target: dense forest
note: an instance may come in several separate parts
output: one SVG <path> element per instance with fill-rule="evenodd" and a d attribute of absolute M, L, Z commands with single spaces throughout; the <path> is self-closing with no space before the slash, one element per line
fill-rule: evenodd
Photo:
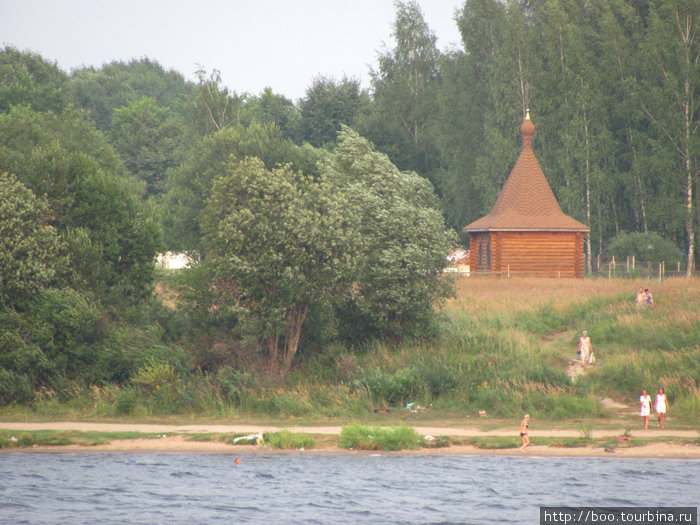
<path fill-rule="evenodd" d="M 71 384 L 124 383 L 134 379 L 136 371 L 227 370 L 254 365 L 278 377 L 289 373 L 303 337 L 310 350 L 429 335 L 435 327 L 433 306 L 452 292 L 440 275 L 446 252 L 466 241 L 460 229 L 490 210 L 520 151 L 519 125 L 528 109 L 536 126 L 534 151 L 564 212 L 591 226 L 585 249 L 589 273 L 599 257 L 634 255 L 641 261 L 680 261 L 691 276 L 697 258 L 700 95 L 700 0 L 466 0 L 454 16 L 462 37 L 462 49 L 442 53 L 416 2 L 396 2 L 393 49 L 380 49 L 368 91 L 355 78 L 311 78 L 304 97 L 294 102 L 268 88 L 258 95 L 227 89 L 218 71 L 198 71 L 195 83 L 147 58 L 65 71 L 33 52 L 5 46 L 0 57 L 0 404 L 27 401 L 39 386 L 66 392 Z M 158 275 L 154 262 L 157 252 L 186 251 L 197 264 L 168 284 L 181 306 L 176 313 L 153 297 Z"/>

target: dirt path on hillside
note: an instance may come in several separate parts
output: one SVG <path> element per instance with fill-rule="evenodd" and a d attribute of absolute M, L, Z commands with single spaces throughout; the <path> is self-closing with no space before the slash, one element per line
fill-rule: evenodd
<path fill-rule="evenodd" d="M 565 370 L 573 384 L 579 377 L 596 365 L 596 364 L 583 366 L 579 357 L 576 352 L 577 350 L 576 345 L 572 343 L 572 339 L 574 339 L 578 331 L 576 330 L 565 330 L 567 331 L 558 332 L 550 334 L 544 338 L 545 344 L 551 348 L 555 354 L 559 355 L 563 358 L 567 360 L 568 364 Z"/>

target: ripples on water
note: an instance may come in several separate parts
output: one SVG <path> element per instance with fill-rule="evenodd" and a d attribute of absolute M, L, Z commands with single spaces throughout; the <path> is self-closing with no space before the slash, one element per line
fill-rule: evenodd
<path fill-rule="evenodd" d="M 412 456 L 284 454 L 243 456 L 239 465 L 233 455 L 165 453 L 157 454 L 121 453 L 0 453 L 0 523 L 33 524 L 67 523 L 76 524 L 116 523 L 173 524 L 243 523 L 260 524 L 429 524 L 539 523 L 539 506 L 696 506 L 700 495 L 700 460 L 662 460 L 472 456 Z"/>

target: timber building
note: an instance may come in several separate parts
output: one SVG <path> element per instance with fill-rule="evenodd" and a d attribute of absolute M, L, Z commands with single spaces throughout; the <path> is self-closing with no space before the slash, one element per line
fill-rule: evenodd
<path fill-rule="evenodd" d="M 590 228 L 563 213 L 532 150 L 532 140 L 535 130 L 528 113 L 521 127 L 524 147 L 490 213 L 464 227 L 470 238 L 470 265 L 472 273 L 480 274 L 558 277 L 571 277 L 582 278 L 584 270 L 584 237 Z"/>

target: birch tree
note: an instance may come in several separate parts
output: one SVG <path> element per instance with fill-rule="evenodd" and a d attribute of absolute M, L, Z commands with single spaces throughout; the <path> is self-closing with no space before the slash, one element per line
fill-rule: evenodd
<path fill-rule="evenodd" d="M 670 184 L 679 188 L 684 213 L 683 217 L 687 246 L 687 275 L 692 276 L 695 267 L 696 233 L 698 222 L 698 215 L 695 203 L 700 157 L 700 144 L 698 130 L 700 115 L 698 100 L 700 88 L 700 0 L 665 0 L 652 7 L 645 44 L 645 54 L 649 68 L 648 75 L 644 79 L 647 96 L 640 100 L 645 113 L 658 132 L 661 145 L 673 152 L 673 165 L 669 173 L 659 175 L 667 177 Z"/>

